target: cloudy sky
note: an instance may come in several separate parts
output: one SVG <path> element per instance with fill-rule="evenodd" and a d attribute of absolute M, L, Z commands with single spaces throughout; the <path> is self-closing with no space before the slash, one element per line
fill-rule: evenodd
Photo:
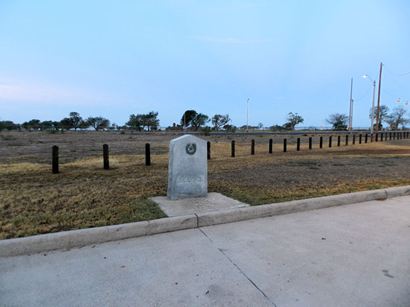
<path fill-rule="evenodd" d="M 192 0 L 124 1 L 80 0 L 0 0 L 0 120 L 26 121 L 33 118 L 59 120 L 71 111 L 77 111 L 84 117 L 101 115 L 118 124 L 124 124 L 132 113 L 158 111 L 162 127 L 178 121 L 185 109 L 193 109 L 209 115 L 228 113 L 236 125 L 246 124 L 246 102 L 249 97 L 249 123 L 256 125 L 261 122 L 266 126 L 284 123 L 288 112 L 297 112 L 305 118 L 304 126 L 325 126 L 328 115 L 335 112 L 348 113 L 349 105 L 350 77 L 354 78 L 354 126 L 363 127 L 369 126 L 368 111 L 371 106 L 372 82 L 360 76 L 367 74 L 374 79 L 378 78 L 379 63 L 383 61 L 382 102 L 392 108 L 399 105 L 409 108 L 406 102 L 410 97 L 410 2 L 403 0 L 305 1 L 245 0 L 227 1 L 222 0 L 196 1 Z"/>

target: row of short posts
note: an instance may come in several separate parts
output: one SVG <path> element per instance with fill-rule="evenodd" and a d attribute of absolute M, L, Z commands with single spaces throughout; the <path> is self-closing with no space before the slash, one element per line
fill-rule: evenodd
<path fill-rule="evenodd" d="M 384 141 L 395 139 L 409 138 L 410 132 L 390 132 L 388 136 L 387 133 L 382 133 L 370 134 L 370 141 L 371 143 L 374 139 L 376 143 L 380 140 L 382 142 Z M 369 138 L 369 134 L 365 133 L 363 138 L 362 134 L 357 135 L 352 133 L 352 139 L 351 144 L 355 145 L 358 138 L 358 144 L 366 143 L 367 145 Z M 255 155 L 255 141 L 253 138 L 251 141 L 251 155 Z M 296 142 L 296 151 L 300 151 L 301 147 L 301 139 L 297 137 Z M 268 152 L 273 154 L 273 140 L 269 138 L 269 143 Z M 283 152 L 287 152 L 288 143 L 286 137 L 283 140 Z M 333 143 L 333 136 L 330 135 L 328 139 L 328 147 L 332 149 Z M 235 141 L 232 141 L 231 150 L 232 154 L 230 155 L 235 158 Z M 309 146 L 309 150 L 312 150 L 313 144 L 312 137 L 309 137 L 308 141 Z M 341 147 L 341 135 L 337 135 L 337 147 Z M 319 141 L 319 148 L 322 149 L 323 147 L 323 136 L 320 136 Z M 345 135 L 345 146 L 349 146 L 349 135 Z M 380 139 L 378 138 L 380 134 Z"/>
<path fill-rule="evenodd" d="M 52 173 L 56 174 L 59 173 L 59 147 L 55 145 L 53 146 L 52 147 Z M 109 147 L 106 143 L 103 146 L 103 169 L 108 170 L 110 169 L 109 160 Z M 151 163 L 151 157 L 150 144 L 146 142 L 145 147 L 145 165 L 150 167 Z M 208 142 L 208 159 L 210 159 L 210 142 Z"/>
<path fill-rule="evenodd" d="M 380 141 L 394 140 L 408 138 L 410 137 L 410 132 L 387 132 L 385 133 L 380 133 Z M 52 148 L 52 173 L 59 173 L 59 147 L 55 145 Z M 109 160 L 109 146 L 106 144 L 103 145 L 103 169 L 108 170 L 110 169 Z M 145 143 L 145 166 L 151 166 L 151 156 L 150 143 Z M 235 157 L 236 153 L 235 142 L 233 139 L 231 142 L 231 157 Z M 208 140 L 207 145 L 207 160 L 211 160 L 211 144 Z M 377 143 L 379 140 L 379 133 L 374 134 L 376 135 L 370 134 L 370 142 L 373 142 L 373 138 Z M 255 155 L 255 140 L 251 139 L 251 155 Z M 269 139 L 268 153 L 273 153 L 273 140 Z M 296 151 L 300 151 L 301 147 L 301 139 L 297 137 L 296 144 Z M 283 152 L 287 152 L 287 139 L 283 138 Z M 309 136 L 309 150 L 312 150 L 313 146 L 313 138 Z M 319 141 L 319 148 L 323 149 L 323 136 L 320 136 Z M 337 135 L 337 146 L 341 147 L 341 135 Z M 328 143 L 328 147 L 332 148 L 332 136 L 329 136 Z M 345 135 L 345 146 L 349 145 L 349 135 Z M 352 134 L 352 145 L 356 144 L 356 135 Z M 367 132 L 364 136 L 364 143 L 368 143 L 368 135 Z M 362 134 L 359 134 L 359 144 L 362 144 Z"/>

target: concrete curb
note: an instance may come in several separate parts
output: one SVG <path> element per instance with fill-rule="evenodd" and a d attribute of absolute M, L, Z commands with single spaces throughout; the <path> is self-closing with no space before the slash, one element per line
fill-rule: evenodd
<path fill-rule="evenodd" d="M 13 239 L 0 240 L 0 257 L 6 257 L 31 254 L 61 249 L 67 249 L 106 242 L 161 233 L 227 223 L 245 220 L 299 212 L 368 201 L 375 200 L 384 200 L 388 198 L 410 195 L 410 186 L 399 187 L 329 196 L 271 204 L 236 209 L 232 209 L 195 215 L 191 215 L 116 225 L 53 233 Z"/>

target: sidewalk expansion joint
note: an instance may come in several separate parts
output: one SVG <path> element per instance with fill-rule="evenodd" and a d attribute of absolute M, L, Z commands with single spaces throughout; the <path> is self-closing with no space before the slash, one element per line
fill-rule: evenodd
<path fill-rule="evenodd" d="M 257 284 L 248 276 L 247 275 L 234 261 L 225 253 L 223 249 L 219 248 L 217 248 L 217 250 L 238 270 L 240 274 L 246 278 L 251 284 L 253 287 L 257 289 L 272 306 L 277 307 L 277 305 L 265 294 L 263 290 L 259 288 Z M 200 232 L 212 243 L 213 243 L 213 240 L 199 227 Z"/>

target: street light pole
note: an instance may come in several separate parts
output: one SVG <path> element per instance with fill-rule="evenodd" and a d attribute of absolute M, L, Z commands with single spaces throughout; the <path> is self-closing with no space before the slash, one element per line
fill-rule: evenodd
<path fill-rule="evenodd" d="M 349 130 L 352 131 L 353 119 L 353 100 L 352 96 L 353 84 L 353 78 L 351 78 L 351 82 L 350 95 L 350 102 L 349 119 Z"/>
<path fill-rule="evenodd" d="M 379 127 L 381 123 L 380 122 L 380 113 L 381 109 L 380 105 L 381 87 L 382 71 L 383 63 L 380 63 L 379 79 L 378 94 L 377 112 L 376 117 L 376 132 L 380 131 L 379 130 Z"/>
<path fill-rule="evenodd" d="M 248 123 L 249 115 L 249 102 L 250 98 L 248 98 L 247 101 L 247 116 L 246 114 L 247 118 L 246 131 L 247 133 L 249 129 L 249 121 Z"/>
<path fill-rule="evenodd" d="M 371 124 L 370 131 L 372 135 L 374 130 L 374 125 L 375 107 L 375 95 L 376 85 L 376 81 L 372 79 L 369 75 L 366 74 L 362 76 L 364 79 L 368 79 L 373 82 L 373 87 L 372 104 L 371 112 L 370 116 L 371 120 Z"/>
<path fill-rule="evenodd" d="M 371 118 L 371 130 L 370 128 L 371 134 L 373 134 L 374 126 L 374 115 L 375 99 L 375 93 L 376 85 L 376 81 L 373 80 L 373 92 L 372 101 Z"/>

